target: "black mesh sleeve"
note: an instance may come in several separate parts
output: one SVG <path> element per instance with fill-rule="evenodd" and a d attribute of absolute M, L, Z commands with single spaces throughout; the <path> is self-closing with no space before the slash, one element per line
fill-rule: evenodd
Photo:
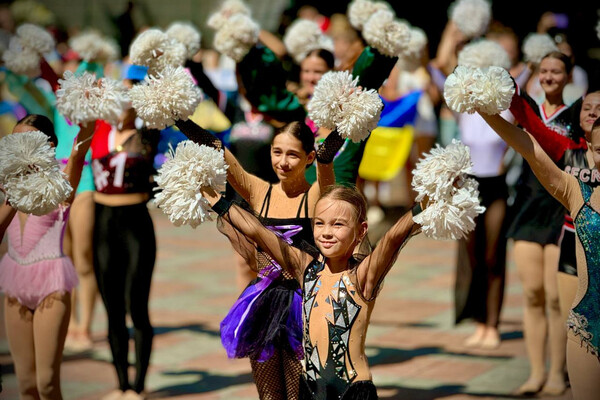
<path fill-rule="evenodd" d="M 207 130 L 201 127 L 194 122 L 190 119 L 185 121 L 181 120 L 176 121 L 176 125 L 185 136 L 189 139 L 198 144 L 203 145 L 209 146 L 219 150 L 223 149 L 223 143 L 217 138 L 213 135 Z"/>
<path fill-rule="evenodd" d="M 319 163 L 326 164 L 333 162 L 335 156 L 346 140 L 340 136 L 336 129 L 334 131 L 330 133 L 322 144 L 317 151 L 316 158 Z"/>

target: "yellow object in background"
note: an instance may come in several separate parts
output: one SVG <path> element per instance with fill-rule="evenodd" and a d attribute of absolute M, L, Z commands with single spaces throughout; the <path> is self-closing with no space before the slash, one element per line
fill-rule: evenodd
<path fill-rule="evenodd" d="M 367 141 L 361 163 L 359 167 L 359 176 L 365 180 L 378 181 L 387 181 L 393 178 L 404 166 L 411 151 L 414 135 L 414 127 L 411 125 L 406 125 L 400 128 L 392 127 L 378 127 L 373 130 Z"/>
<path fill-rule="evenodd" d="M 212 100 L 205 100 L 200 103 L 191 117 L 192 121 L 205 129 L 215 132 L 221 132 L 231 128 L 231 123 L 229 120 Z"/>

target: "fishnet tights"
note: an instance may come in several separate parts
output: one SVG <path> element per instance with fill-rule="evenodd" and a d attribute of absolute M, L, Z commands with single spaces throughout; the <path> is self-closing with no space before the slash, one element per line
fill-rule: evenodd
<path fill-rule="evenodd" d="M 276 349 L 272 357 L 267 361 L 261 362 L 251 359 L 252 372 L 259 396 L 260 400 L 297 400 L 299 393 L 299 383 L 302 370 L 302 365 L 294 353 L 288 350 Z"/>

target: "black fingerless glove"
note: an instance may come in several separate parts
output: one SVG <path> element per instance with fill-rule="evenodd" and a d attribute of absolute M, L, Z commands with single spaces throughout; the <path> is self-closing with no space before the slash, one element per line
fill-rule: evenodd
<path fill-rule="evenodd" d="M 334 161 L 335 156 L 339 150 L 343 145 L 345 141 L 339 134 L 336 129 L 330 133 L 322 144 L 317 151 L 316 156 L 317 161 L 322 164 L 328 164 Z"/>
<path fill-rule="evenodd" d="M 198 144 L 207 146 L 212 147 L 218 150 L 224 149 L 222 142 L 207 130 L 201 127 L 195 123 L 190 119 L 185 121 L 181 120 L 176 121 L 176 125 L 185 136 L 192 141 Z"/>

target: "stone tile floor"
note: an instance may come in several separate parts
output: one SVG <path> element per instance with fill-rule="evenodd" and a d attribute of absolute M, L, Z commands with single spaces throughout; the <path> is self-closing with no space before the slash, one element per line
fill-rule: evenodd
<path fill-rule="evenodd" d="M 512 399 L 511 393 L 527 378 L 528 368 L 522 334 L 521 288 L 517 278 L 511 256 L 501 325 L 502 343 L 499 349 L 490 351 L 474 350 L 463 347 L 462 342 L 474 328 L 469 323 L 454 327 L 452 295 L 455 248 L 454 242 L 436 242 L 418 235 L 407 245 L 387 278 L 374 312 L 367 340 L 367 350 L 375 382 L 382 399 L 428 400 L 433 399 Z M 151 294 L 151 318 L 156 332 L 152 361 L 147 380 L 147 389 L 151 399 L 257 399 L 248 360 L 228 360 L 219 340 L 219 323 L 237 296 L 235 263 L 228 241 L 216 229 L 213 222 L 193 230 L 187 227 L 175 228 L 158 210 L 152 210 L 158 239 L 158 256 Z M 68 400 L 86 400 L 97 399 L 117 386 L 106 339 L 106 320 L 102 305 L 98 302 L 93 329 L 95 344 L 93 351 L 83 354 L 65 352 L 62 368 L 62 385 L 64 398 Z M 1 399 L 18 399 L 16 381 L 2 321 L 0 332 L 0 362 L 3 376 L 4 392 L 0 394 Z M 571 399 L 570 390 L 555 400 Z"/>

